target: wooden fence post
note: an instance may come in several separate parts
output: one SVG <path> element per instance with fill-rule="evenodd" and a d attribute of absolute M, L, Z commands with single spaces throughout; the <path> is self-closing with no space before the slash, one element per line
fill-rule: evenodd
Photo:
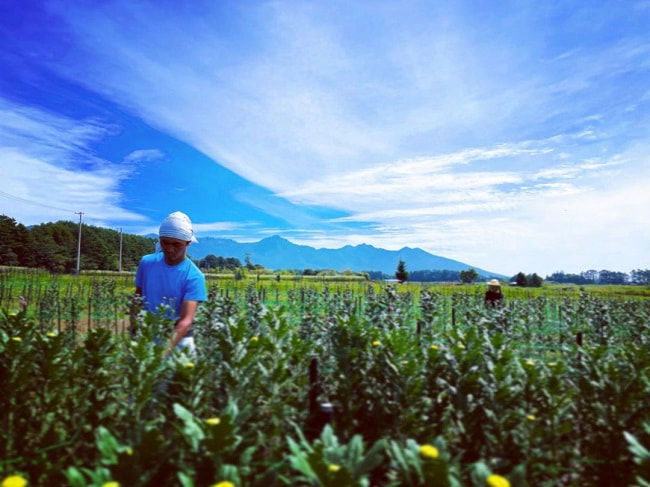
<path fill-rule="evenodd" d="M 304 430 L 306 438 L 311 441 L 319 436 L 324 426 L 332 421 L 333 415 L 333 408 L 331 403 L 318 403 L 318 397 L 321 391 L 318 374 L 318 360 L 317 356 L 312 356 L 309 367 L 309 381 L 310 385 L 309 394 L 309 413 Z"/>
<path fill-rule="evenodd" d="M 313 356 L 310 362 L 309 369 L 309 382 L 310 386 L 309 393 L 309 410 L 310 414 L 314 414 L 317 410 L 317 400 L 319 392 L 318 375 L 318 360 L 317 356 Z"/>

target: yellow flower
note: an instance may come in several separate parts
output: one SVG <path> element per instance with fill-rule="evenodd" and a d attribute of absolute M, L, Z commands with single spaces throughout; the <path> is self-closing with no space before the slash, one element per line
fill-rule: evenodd
<path fill-rule="evenodd" d="M 342 468 L 338 465 L 336 464 L 330 464 L 328 468 L 329 472 L 335 473 L 339 471 Z"/>
<path fill-rule="evenodd" d="M 497 474 L 492 474 L 487 477 L 486 484 L 490 487 L 510 487 L 510 483 L 507 478 L 504 477 Z"/>
<path fill-rule="evenodd" d="M 527 414 L 529 415 L 526 415 L 526 417 L 529 421 L 533 421 L 537 418 L 533 415 L 531 414 Z"/>
<path fill-rule="evenodd" d="M 252 336 L 254 337 L 251 337 L 250 341 L 253 342 L 258 342 L 259 338 L 256 336 Z"/>
<path fill-rule="evenodd" d="M 235 484 L 232 482 L 224 480 L 225 481 L 221 481 L 213 485 L 212 487 L 235 487 Z"/>
<path fill-rule="evenodd" d="M 373 346 L 376 347 L 382 344 L 381 343 L 379 340 L 374 340 L 372 343 Z"/>
<path fill-rule="evenodd" d="M 12 340 L 16 342 L 21 342 L 22 340 L 22 338 L 17 336 L 16 337 L 12 337 Z"/>
<path fill-rule="evenodd" d="M 120 486 L 119 482 L 115 481 L 110 481 L 102 484 L 102 487 L 120 487 Z"/>
<path fill-rule="evenodd" d="M 555 362 L 548 362 L 548 366 L 553 367 L 557 365 L 557 363 Z"/>
<path fill-rule="evenodd" d="M 22 477 L 18 475 L 15 475 L 7 477 L 2 481 L 1 487 L 25 487 L 27 484 L 27 480 Z"/>
<path fill-rule="evenodd" d="M 128 456 L 132 456 L 133 454 L 133 449 L 129 447 L 125 451 Z"/>
<path fill-rule="evenodd" d="M 460 343 L 457 346 L 458 348 L 463 350 L 467 348 L 466 347 L 464 344 Z"/>
<path fill-rule="evenodd" d="M 435 344 L 431 344 L 433 345 L 430 345 L 430 349 L 433 350 L 438 350 L 439 348 L 439 346 Z"/>
<path fill-rule="evenodd" d="M 52 338 L 57 336 L 56 333 L 52 332 L 48 332 L 46 335 L 49 337 L 53 337 Z"/>
<path fill-rule="evenodd" d="M 187 362 L 184 366 L 187 368 L 192 368 L 196 365 L 192 362 Z"/>
<path fill-rule="evenodd" d="M 534 366 L 535 364 L 535 362 L 531 359 L 527 359 L 525 362 L 526 365 L 530 366 Z"/>
<path fill-rule="evenodd" d="M 219 417 L 210 417 L 212 418 L 207 418 L 205 421 L 207 425 L 214 426 L 219 425 L 221 421 Z"/>
<path fill-rule="evenodd" d="M 435 459 L 439 457 L 439 450 L 435 447 L 429 444 L 424 444 L 426 445 L 421 445 L 419 449 L 419 452 L 422 457 L 431 459 Z"/>

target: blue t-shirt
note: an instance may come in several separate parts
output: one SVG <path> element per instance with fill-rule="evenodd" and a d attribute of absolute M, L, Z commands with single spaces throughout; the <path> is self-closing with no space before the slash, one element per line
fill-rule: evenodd
<path fill-rule="evenodd" d="M 161 303 L 169 306 L 170 312 L 166 314 L 167 318 L 177 320 L 180 316 L 182 302 L 186 300 L 199 301 L 206 301 L 206 293 L 205 278 L 203 274 L 189 258 L 174 266 L 166 265 L 162 251 L 154 254 L 145 255 L 141 260 L 137 269 L 135 281 L 135 286 L 141 288 L 146 310 L 157 312 Z"/>

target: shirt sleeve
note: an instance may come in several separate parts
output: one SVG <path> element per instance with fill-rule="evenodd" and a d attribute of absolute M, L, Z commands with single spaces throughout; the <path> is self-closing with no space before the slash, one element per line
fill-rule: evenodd
<path fill-rule="evenodd" d="M 186 291 L 183 298 L 184 300 L 199 301 L 204 301 L 207 299 L 207 295 L 204 276 L 200 273 L 191 276 L 187 283 Z"/>
<path fill-rule="evenodd" d="M 135 278 L 135 283 L 134 283 L 136 287 L 143 287 L 143 266 L 144 268 L 143 260 L 141 259 L 137 268 Z"/>

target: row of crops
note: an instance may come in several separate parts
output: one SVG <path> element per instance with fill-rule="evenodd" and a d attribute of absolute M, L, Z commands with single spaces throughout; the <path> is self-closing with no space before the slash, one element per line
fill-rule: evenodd
<path fill-rule="evenodd" d="M 42 270 L 5 267 L 0 267 L 0 309 L 17 310 L 25 307 L 43 328 L 55 324 L 58 330 L 67 327 L 86 329 L 95 326 L 112 325 L 114 329 L 123 331 L 128 325 L 128 297 L 134 290 L 133 275 L 128 273 L 111 276 L 84 276 L 54 275 Z M 306 301 L 314 301 L 314 296 L 331 294 L 337 296 L 345 292 L 353 292 L 359 300 L 359 309 L 365 304 L 361 297 L 381 292 L 384 284 L 376 282 L 329 282 L 286 280 L 272 282 L 251 280 L 236 281 L 219 279 L 208 281 L 213 291 L 221 296 L 230 297 L 241 307 L 251 293 L 256 293 L 261 301 L 268 305 L 286 304 L 292 312 L 300 312 L 304 307 Z M 420 293 L 424 290 L 433 290 L 448 301 L 446 320 L 452 319 L 454 301 L 463 295 L 483 296 L 485 285 L 462 286 L 441 284 L 409 283 L 398 286 L 401 294 L 407 294 L 415 305 L 419 304 Z M 504 291 L 507 299 L 511 301 L 544 299 L 549 302 L 576 301 L 586 292 L 582 287 L 550 286 L 538 289 L 506 287 Z M 609 301 L 613 300 L 642 299 L 650 298 L 650 288 L 641 286 L 593 286 L 587 290 L 589 294 Z M 547 312 L 558 314 L 559 306 L 553 311 L 549 305 Z M 420 312 L 416 307 L 413 317 Z M 555 318 L 546 315 L 546 320 Z"/>
<path fill-rule="evenodd" d="M 211 286 L 209 300 L 200 307 L 195 326 L 198 355 L 164 358 L 155 338 L 167 335 L 172 324 L 144 312 L 133 321 L 134 334 L 127 332 L 129 300 L 114 281 L 98 280 L 81 297 L 63 283 L 48 283 L 23 311 L 8 309 L 0 314 L 0 478 L 25 479 L 32 485 L 160 486 L 255 485 L 650 485 L 650 300 L 602 299 L 586 293 L 568 297 L 508 298 L 503 308 L 485 309 L 480 291 L 440 292 L 435 288 L 401 291 L 394 287 L 352 285 L 272 288 Z M 78 314 L 72 313 L 71 298 L 78 300 Z M 88 312 L 86 296 L 94 296 Z"/>

